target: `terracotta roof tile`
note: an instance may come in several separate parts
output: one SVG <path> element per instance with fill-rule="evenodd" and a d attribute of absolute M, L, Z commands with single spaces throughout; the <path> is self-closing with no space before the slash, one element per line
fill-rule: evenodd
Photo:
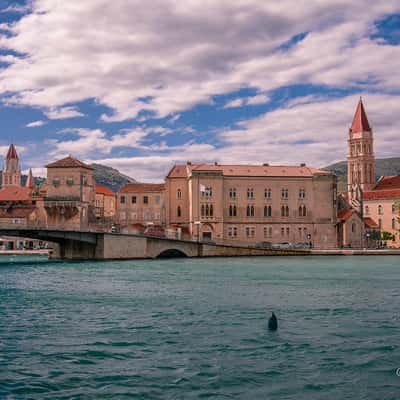
<path fill-rule="evenodd" d="M 364 222 L 366 226 L 366 227 L 370 228 L 375 229 L 379 228 L 379 226 L 372 218 L 366 217 L 365 219 L 364 217 Z"/>
<path fill-rule="evenodd" d="M 342 210 L 338 211 L 338 219 L 339 219 L 343 222 L 347 221 L 355 212 L 355 210 Z"/>
<path fill-rule="evenodd" d="M 62 159 L 46 165 L 46 168 L 82 168 L 90 170 L 94 169 L 90 166 L 82 162 L 71 156 L 69 156 Z"/>
<path fill-rule="evenodd" d="M 109 196 L 115 196 L 115 193 L 110 189 L 105 186 L 101 185 L 96 185 L 96 194 L 101 194 Z"/>
<path fill-rule="evenodd" d="M 370 132 L 371 130 L 366 114 L 361 98 L 360 98 L 353 120 L 352 125 L 350 129 L 350 131 L 354 133 L 357 132 L 357 133 L 364 132 Z"/>
<path fill-rule="evenodd" d="M 363 192 L 363 199 L 366 200 L 390 199 L 396 199 L 396 198 L 400 199 L 400 189 L 395 189 L 393 190 L 379 190 L 367 191 Z"/>
<path fill-rule="evenodd" d="M 119 193 L 134 193 L 153 192 L 157 192 L 164 191 L 165 189 L 165 185 L 163 184 L 141 183 L 128 183 L 130 184 L 126 184 L 120 188 Z"/>
<path fill-rule="evenodd" d="M 31 197 L 33 189 L 28 187 L 9 186 L 0 190 L 0 201 L 28 201 L 32 199 L 32 197 Z"/>
<path fill-rule="evenodd" d="M 171 170 L 167 176 L 170 178 L 182 178 L 190 176 L 194 172 L 220 172 L 225 176 L 235 176 L 258 177 L 311 177 L 319 174 L 334 175 L 329 171 L 318 169 L 312 167 L 304 166 L 254 165 L 223 165 L 219 164 L 215 165 L 203 164 L 191 164 L 187 165 L 175 165 Z"/>
<path fill-rule="evenodd" d="M 398 176 L 382 176 L 377 183 L 374 188 L 374 190 L 387 190 L 400 189 L 400 175 L 396 175 Z"/>

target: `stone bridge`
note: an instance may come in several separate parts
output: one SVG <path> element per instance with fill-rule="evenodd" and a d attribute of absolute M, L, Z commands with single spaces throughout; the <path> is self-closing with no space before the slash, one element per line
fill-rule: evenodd
<path fill-rule="evenodd" d="M 0 228 L 0 236 L 13 236 L 37 239 L 54 243 L 50 257 L 56 259 L 110 260 L 159 258 L 164 257 L 205 257 L 228 256 L 250 256 L 273 255 L 306 255 L 311 253 L 307 250 L 277 250 L 261 249 L 253 247 L 239 246 L 163 238 L 131 234 L 122 234 L 88 231 L 68 231 L 52 229 L 8 228 Z"/>

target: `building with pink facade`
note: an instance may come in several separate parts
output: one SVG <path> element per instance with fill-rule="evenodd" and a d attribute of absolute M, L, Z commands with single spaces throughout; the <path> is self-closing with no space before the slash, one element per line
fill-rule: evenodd
<path fill-rule="evenodd" d="M 253 244 L 261 242 L 282 243 L 312 243 L 314 247 L 337 247 L 336 221 L 337 217 L 336 191 L 337 189 L 336 176 L 330 172 L 303 165 L 297 166 L 245 165 L 193 164 L 189 162 L 185 165 L 175 165 L 166 177 L 165 205 L 167 226 L 179 227 L 193 239 Z"/>

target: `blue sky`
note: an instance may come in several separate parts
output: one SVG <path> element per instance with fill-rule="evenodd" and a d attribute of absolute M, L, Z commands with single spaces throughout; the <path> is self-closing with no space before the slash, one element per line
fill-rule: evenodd
<path fill-rule="evenodd" d="M 0 117 L 2 124 L 0 139 L 0 153 L 4 154 L 10 141 L 16 144 L 25 169 L 31 166 L 36 174 L 43 175 L 45 163 L 69 154 L 89 162 L 95 161 L 115 167 L 139 180 L 156 181 L 162 179 L 174 163 L 199 162 L 296 164 L 303 162 L 317 167 L 345 159 L 347 133 L 359 96 L 363 97 L 369 120 L 374 129 L 377 157 L 400 156 L 400 124 L 397 117 L 400 103 L 400 2 L 396 1 L 303 1 L 282 0 L 278 2 L 215 0 L 190 0 L 183 2 L 164 0 L 137 1 L 73 0 L 62 2 L 51 0 L 14 1 L 0 0 Z"/>

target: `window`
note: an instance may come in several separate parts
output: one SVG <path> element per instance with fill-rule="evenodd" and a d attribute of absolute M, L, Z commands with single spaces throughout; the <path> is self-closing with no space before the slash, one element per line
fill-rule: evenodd
<path fill-rule="evenodd" d="M 306 217 L 307 215 L 307 210 L 305 205 L 300 205 L 299 208 L 298 215 L 301 217 Z"/>
<path fill-rule="evenodd" d="M 211 203 L 210 208 L 210 217 L 213 217 L 213 206 Z"/>
<path fill-rule="evenodd" d="M 285 232 L 285 228 L 283 226 L 281 229 L 281 236 L 284 236 Z"/>
<path fill-rule="evenodd" d="M 229 216 L 231 217 L 235 216 L 236 218 L 237 214 L 237 210 L 236 205 L 230 205 L 229 208 Z"/>
<path fill-rule="evenodd" d="M 264 197 L 267 199 L 271 199 L 272 195 L 272 192 L 270 188 L 266 189 L 264 191 Z"/>
<path fill-rule="evenodd" d="M 182 198 L 182 194 L 181 189 L 177 189 L 177 198 L 180 199 Z"/>
<path fill-rule="evenodd" d="M 120 218 L 121 220 L 125 220 L 126 218 L 126 213 L 124 212 L 120 212 Z"/>
<path fill-rule="evenodd" d="M 305 189 L 301 188 L 300 190 L 299 188 L 299 197 L 300 199 L 304 199 L 305 197 Z"/>
<path fill-rule="evenodd" d="M 181 208 L 179 205 L 177 208 L 177 217 L 181 217 Z"/>
<path fill-rule="evenodd" d="M 212 187 L 206 187 L 202 185 L 200 185 L 200 190 L 202 198 L 203 197 L 212 197 L 213 192 Z"/>
<path fill-rule="evenodd" d="M 246 227 L 245 232 L 246 230 L 246 237 L 250 238 L 254 238 L 255 236 L 255 227 Z"/>
<path fill-rule="evenodd" d="M 271 217 L 272 215 L 272 209 L 271 205 L 267 205 L 265 206 L 264 207 L 264 217 Z"/>
<path fill-rule="evenodd" d="M 284 217 L 288 217 L 289 215 L 289 207 L 286 205 L 282 205 L 281 208 L 281 216 Z"/>
<path fill-rule="evenodd" d="M 253 199 L 254 197 L 254 189 L 252 188 L 248 188 L 247 191 L 247 198 L 249 199 Z"/>
<path fill-rule="evenodd" d="M 68 186 L 72 186 L 74 183 L 74 181 L 72 177 L 70 177 L 66 179 L 66 183 Z"/>
<path fill-rule="evenodd" d="M 132 204 L 136 204 L 137 199 L 136 196 L 132 196 L 131 198 L 131 202 Z"/>
<path fill-rule="evenodd" d="M 55 187 L 59 186 L 60 184 L 60 179 L 58 178 L 54 178 L 52 182 Z"/>
<path fill-rule="evenodd" d="M 144 220 L 150 220 L 151 218 L 151 213 L 148 211 L 144 211 Z"/>
<path fill-rule="evenodd" d="M 148 196 L 144 196 L 143 198 L 143 202 L 144 204 L 148 204 L 149 203 L 149 199 Z"/>
<path fill-rule="evenodd" d="M 381 215 L 383 214 L 383 209 L 382 205 L 378 205 L 378 214 Z"/>
<path fill-rule="evenodd" d="M 235 199 L 236 197 L 236 188 L 230 188 L 229 191 L 229 196 L 231 199 Z"/>
<path fill-rule="evenodd" d="M 281 190 L 281 198 L 284 199 L 288 199 L 288 189 L 285 189 L 285 188 Z"/>
<path fill-rule="evenodd" d="M 158 196 L 155 196 L 155 204 L 158 205 L 160 204 L 160 199 L 161 201 L 160 196 L 156 195 Z"/>
<path fill-rule="evenodd" d="M 392 229 L 395 229 L 396 227 L 396 222 L 394 218 L 392 220 Z"/>
<path fill-rule="evenodd" d="M 352 228 L 352 233 L 355 233 L 356 231 L 356 224 L 354 223 L 352 223 L 352 227 L 351 230 Z"/>
<path fill-rule="evenodd" d="M 204 217 L 205 215 L 205 206 L 203 203 L 201 206 L 201 216 Z"/>
<path fill-rule="evenodd" d="M 121 196 L 120 199 L 120 204 L 125 204 L 125 196 Z"/>
<path fill-rule="evenodd" d="M 288 226 L 286 229 L 286 235 L 289 236 L 290 234 L 290 229 Z"/>
<path fill-rule="evenodd" d="M 271 238 L 272 236 L 272 227 L 269 227 L 265 226 L 263 230 L 264 234 L 264 238 Z"/>
<path fill-rule="evenodd" d="M 229 227 L 228 230 L 228 236 L 231 238 L 236 238 L 237 236 L 237 227 Z"/>
<path fill-rule="evenodd" d="M 155 218 L 156 220 L 160 220 L 161 218 L 161 217 L 160 213 L 155 213 Z"/>
<path fill-rule="evenodd" d="M 249 217 L 253 217 L 255 214 L 255 209 L 253 205 L 248 205 L 246 209 L 246 216 Z"/>

